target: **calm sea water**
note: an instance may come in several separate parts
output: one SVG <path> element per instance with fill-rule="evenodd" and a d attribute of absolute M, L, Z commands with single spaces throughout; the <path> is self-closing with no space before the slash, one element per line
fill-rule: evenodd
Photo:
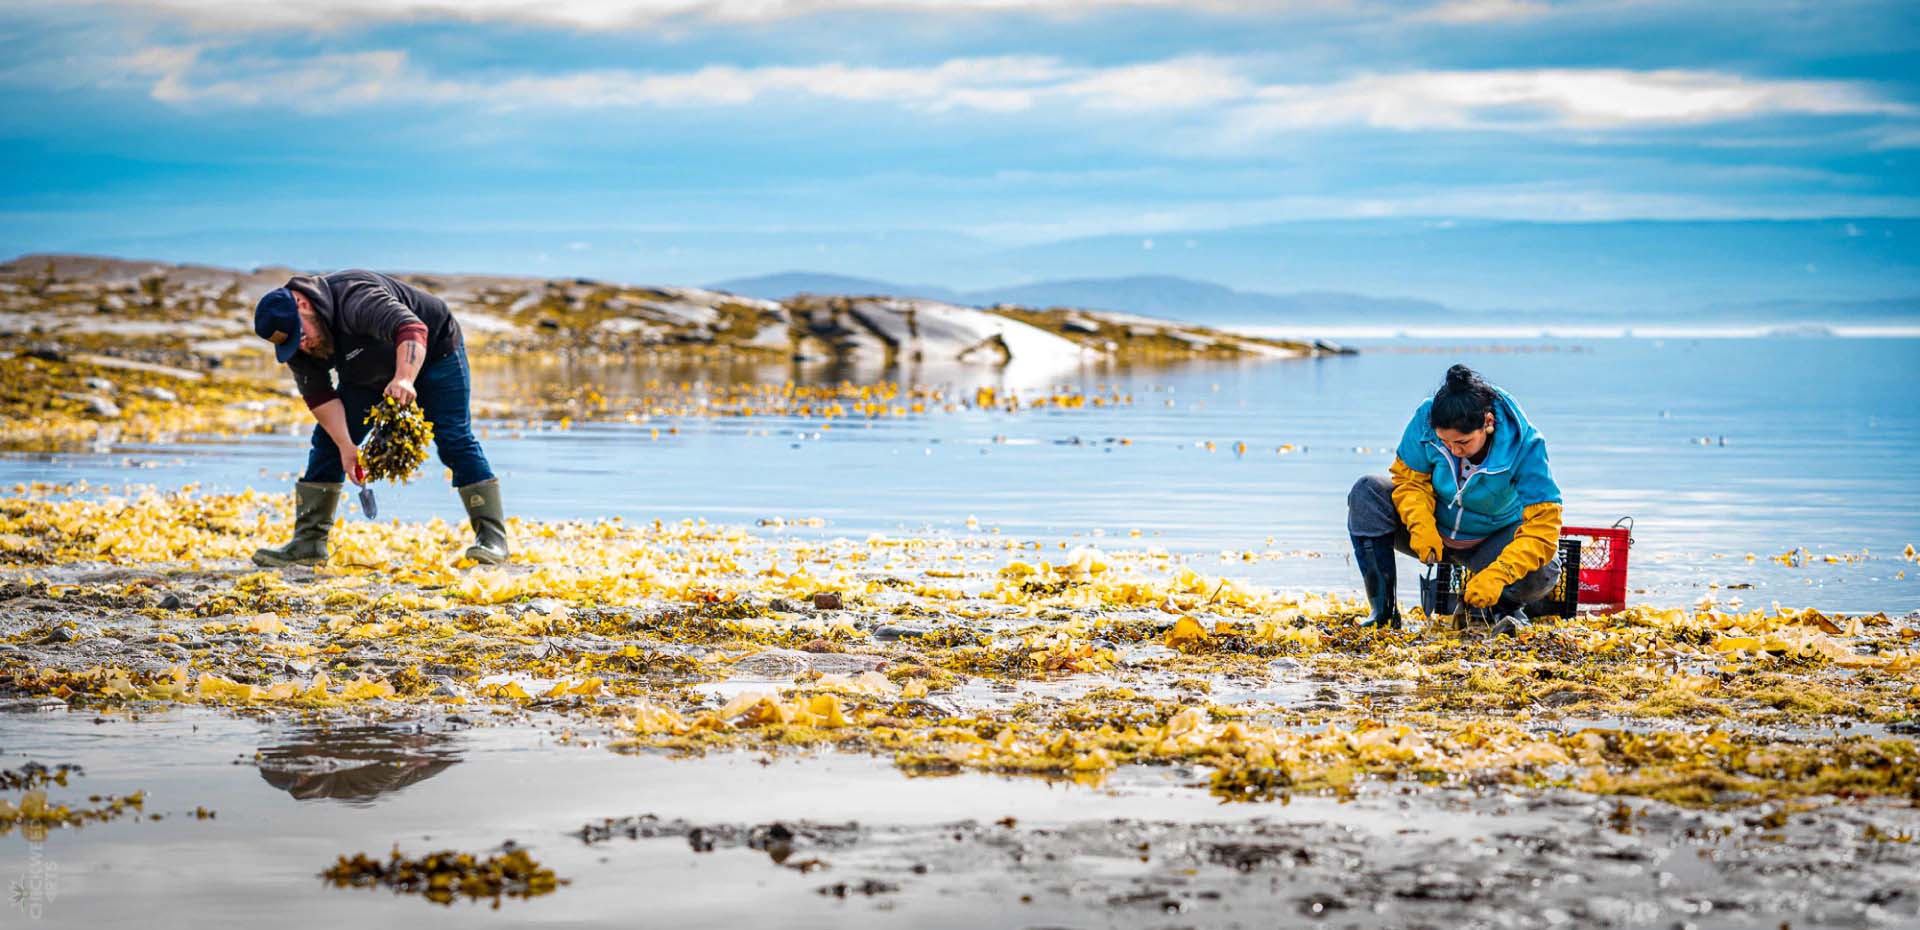
<path fill-rule="evenodd" d="M 1920 542 L 1920 339 L 1599 339 L 1368 341 L 1358 357 L 1030 373 L 923 372 L 919 379 L 966 393 L 983 382 L 1028 392 L 1049 386 L 1133 395 L 1131 406 L 1064 411 L 976 412 L 822 424 L 799 418 L 664 418 L 643 425 L 577 424 L 569 431 L 491 429 L 485 447 L 505 481 L 511 512 L 531 518 L 687 518 L 746 524 L 769 517 L 823 517 L 819 535 L 998 532 L 1017 538 L 1125 548 L 1155 545 L 1192 557 L 1196 568 L 1286 588 L 1356 589 L 1344 528 L 1345 493 L 1357 475 L 1385 470 L 1405 420 L 1451 362 L 1467 362 L 1516 395 L 1546 437 L 1572 525 L 1609 525 L 1623 516 L 1636 520 L 1631 572 L 1637 600 L 1689 604 L 1720 584 L 1752 584 L 1736 593 L 1748 603 L 1896 612 L 1920 608 L 1920 567 L 1898 558 L 1904 545 Z M 0 484 L 32 479 L 283 490 L 304 462 L 304 437 L 287 436 L 228 443 L 0 459 Z M 516 383 L 587 378 L 616 389 L 657 377 L 783 380 L 797 374 L 784 366 L 727 370 L 530 366 L 484 369 L 475 392 L 499 396 Z M 460 515 L 451 493 L 432 478 L 381 491 L 383 519 Z M 1252 549 L 1323 554 L 1250 562 L 1220 556 Z M 1793 569 L 1768 558 L 1803 546 L 1817 564 Z M 1833 566 L 1818 556 L 1865 552 L 1870 559 Z M 880 372 L 797 372 L 803 381 Z M 1402 571 L 1403 597 L 1412 598 L 1413 565 Z"/>

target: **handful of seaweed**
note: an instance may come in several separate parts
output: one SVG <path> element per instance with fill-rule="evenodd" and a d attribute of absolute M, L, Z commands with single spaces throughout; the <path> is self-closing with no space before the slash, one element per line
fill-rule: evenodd
<path fill-rule="evenodd" d="M 408 481 L 426 458 L 428 446 L 433 438 L 433 430 L 417 403 L 402 403 L 388 395 L 369 410 L 365 422 L 371 427 L 366 441 L 360 449 L 360 461 L 369 481 L 382 480 Z"/>

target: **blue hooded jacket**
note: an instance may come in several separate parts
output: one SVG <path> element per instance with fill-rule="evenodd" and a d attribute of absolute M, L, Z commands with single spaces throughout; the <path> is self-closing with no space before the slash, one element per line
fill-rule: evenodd
<path fill-rule="evenodd" d="M 1431 474 L 1436 501 L 1436 527 L 1452 539 L 1479 539 L 1521 521 L 1524 508 L 1539 503 L 1561 503 L 1561 493 L 1550 470 L 1544 437 L 1530 424 L 1517 402 L 1505 390 L 1495 387 L 1493 444 L 1481 466 L 1463 484 L 1459 478 L 1461 462 L 1447 450 L 1430 423 L 1431 397 L 1420 405 L 1407 426 L 1395 454 L 1409 468 Z"/>

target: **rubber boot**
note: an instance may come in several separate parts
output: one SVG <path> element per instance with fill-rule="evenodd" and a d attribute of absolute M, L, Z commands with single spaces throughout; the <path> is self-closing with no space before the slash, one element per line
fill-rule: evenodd
<path fill-rule="evenodd" d="M 341 483 L 297 482 L 295 488 L 295 521 L 292 541 L 281 547 L 257 549 L 252 556 L 253 563 L 265 567 L 279 567 L 291 565 L 315 565 L 324 563 L 328 557 L 328 539 L 342 490 Z"/>
<path fill-rule="evenodd" d="M 1393 536 L 1369 537 L 1351 536 L 1356 565 L 1362 573 L 1363 583 L 1372 612 L 1358 624 L 1363 628 L 1378 628 L 1399 629 L 1402 625 L 1402 618 L 1397 605 L 1396 590 L 1397 580 Z"/>
<path fill-rule="evenodd" d="M 1504 597 L 1500 600 L 1500 619 L 1494 622 L 1494 636 L 1519 636 L 1519 632 L 1535 623 L 1526 619 L 1526 607 L 1520 603 L 1507 603 Z"/>
<path fill-rule="evenodd" d="M 457 489 L 475 532 L 476 543 L 465 550 L 465 557 L 481 564 L 499 564 L 506 561 L 510 553 L 506 531 L 504 509 L 498 479 L 490 479 Z"/>
<path fill-rule="evenodd" d="M 1522 606 L 1514 606 L 1510 608 L 1502 608 L 1502 615 L 1492 624 L 1491 633 L 1496 636 L 1515 636 L 1521 631 L 1531 627 L 1531 622 Z"/>

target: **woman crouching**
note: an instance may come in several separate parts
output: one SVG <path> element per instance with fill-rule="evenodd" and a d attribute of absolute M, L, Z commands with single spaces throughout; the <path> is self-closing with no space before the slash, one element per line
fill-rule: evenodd
<path fill-rule="evenodd" d="M 1361 626 L 1399 628 L 1403 622 L 1396 601 L 1395 549 L 1431 566 L 1443 560 L 1467 566 L 1472 574 L 1461 596 L 1468 606 L 1494 609 L 1493 633 L 1511 636 L 1528 625 L 1525 607 L 1551 592 L 1562 570 L 1558 546 L 1562 518 L 1561 495 L 1550 470 L 1545 440 L 1530 424 L 1514 398 L 1464 365 L 1453 365 L 1435 396 L 1420 405 L 1405 429 L 1389 475 L 1367 475 L 1355 483 L 1349 495 L 1349 532 L 1372 611 Z"/>

